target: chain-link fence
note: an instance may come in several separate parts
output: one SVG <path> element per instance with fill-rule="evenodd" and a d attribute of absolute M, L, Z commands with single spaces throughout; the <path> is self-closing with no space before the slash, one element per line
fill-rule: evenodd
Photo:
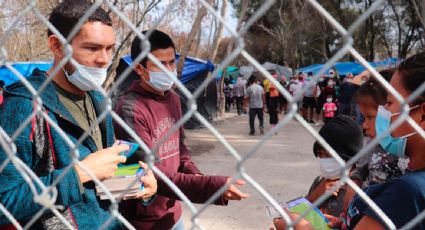
<path fill-rule="evenodd" d="M 63 130 L 60 124 L 50 116 L 44 105 L 42 95 L 52 82 L 52 78 L 48 77 L 40 86 L 35 87 L 8 62 L 8 51 L 3 48 L 8 39 L 8 35 L 27 14 L 31 13 L 65 44 L 66 55 L 48 76 L 55 76 L 67 62 L 78 64 L 72 57 L 72 48 L 69 42 L 79 31 L 81 27 L 97 8 L 105 7 L 137 36 L 149 47 L 147 39 L 151 33 L 144 34 L 109 0 L 97 1 L 89 8 L 67 37 L 63 37 L 57 29 L 39 12 L 35 0 L 28 2 L 27 6 L 10 24 L 0 40 L 1 54 L 0 63 L 16 75 L 32 96 L 31 100 L 34 105 L 30 116 L 23 120 L 1 122 L 17 122 L 7 130 L 0 126 L 1 133 L 2 159 L 0 171 L 3 178 L 17 179 L 7 174 L 12 167 L 19 173 L 27 187 L 24 199 L 7 199 L 4 192 L 0 206 L 0 217 L 19 229 L 30 228 L 49 211 L 70 230 L 77 227 L 68 217 L 67 208 L 56 204 L 68 194 L 60 188 L 60 184 L 67 179 L 66 175 L 72 173 L 72 169 L 77 166 L 85 171 L 94 183 L 103 190 L 111 203 L 109 210 L 112 215 L 99 228 L 107 228 L 115 219 L 130 229 L 135 229 L 121 214 L 118 208 L 124 194 L 117 198 L 112 195 L 98 178 L 80 162 L 80 153 L 78 148 L 96 127 L 111 117 L 113 121 L 124 129 L 141 147 L 147 154 L 146 162 L 156 175 L 168 185 L 191 211 L 192 228 L 205 229 L 197 222 L 201 214 L 228 189 L 229 185 L 224 186 L 218 191 L 200 208 L 196 208 L 185 194 L 162 172 L 155 165 L 155 156 L 162 144 L 192 117 L 197 118 L 203 126 L 209 130 L 237 161 L 234 167 L 233 180 L 244 179 L 278 212 L 291 228 L 312 210 L 312 207 L 295 220 L 291 219 L 278 203 L 261 185 L 261 181 L 255 181 L 244 169 L 244 164 L 278 131 L 284 131 L 288 122 L 295 119 L 337 160 L 343 173 L 340 182 L 314 202 L 316 206 L 322 204 L 342 185 L 350 186 L 381 219 L 386 228 L 395 229 L 396 227 L 392 221 L 374 202 L 349 176 L 349 171 L 352 166 L 383 139 L 405 121 L 412 125 L 420 136 L 425 139 L 425 131 L 409 117 L 409 103 L 416 99 L 425 89 L 424 83 L 405 100 L 353 47 L 353 33 L 378 9 L 384 4 L 385 0 L 376 0 L 347 30 L 318 2 L 314 0 L 305 1 L 317 12 L 343 37 L 344 42 L 342 47 L 309 82 L 308 86 L 315 84 L 323 74 L 345 55 L 349 54 L 366 68 L 403 106 L 400 116 L 386 132 L 371 141 L 346 163 L 318 133 L 297 111 L 297 101 L 302 100 L 302 96 L 308 87 L 298 94 L 293 96 L 249 53 L 245 50 L 244 36 L 251 26 L 277 2 L 270 0 L 263 3 L 238 31 L 205 0 L 198 1 L 228 30 L 235 42 L 235 48 L 217 67 L 211 75 L 192 93 L 174 76 L 168 70 L 146 47 L 132 62 L 138 63 L 146 56 L 170 76 L 187 101 L 188 108 L 186 112 L 151 149 L 140 138 L 113 109 L 111 95 L 132 71 L 132 66 L 127 67 L 109 91 L 98 88 L 105 99 L 103 103 L 105 108 L 103 112 L 97 115 L 97 123 L 91 125 L 90 129 L 76 140 L 70 138 Z M 287 115 L 272 129 L 265 133 L 250 151 L 242 156 L 220 133 L 210 122 L 197 111 L 197 98 L 201 96 L 205 89 L 216 77 L 218 73 L 240 56 L 267 78 L 288 101 L 289 110 Z M 17 146 L 22 133 L 32 124 L 44 120 L 53 131 L 59 135 L 69 151 L 69 162 L 61 168 L 59 174 L 49 178 L 41 177 L 26 161 L 25 156 L 16 150 L 29 146 Z M 24 208 L 37 207 L 34 213 L 24 222 L 13 214 Z M 425 219 L 425 212 L 422 212 L 402 228 L 409 229 Z M 163 14 L 172 14 L 176 4 L 170 4 Z M 36 206 L 29 206 L 19 203 L 24 201 L 36 204 Z M 133 182 L 127 186 L 129 190 L 140 178 L 135 178 Z M 153 30 L 160 23 L 160 19 L 156 24 L 149 29 Z M 9 210 L 14 205 L 18 207 Z"/>

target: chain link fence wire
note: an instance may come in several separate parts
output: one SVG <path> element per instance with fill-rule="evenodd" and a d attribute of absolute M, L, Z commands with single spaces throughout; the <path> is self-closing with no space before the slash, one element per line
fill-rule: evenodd
<path fill-rule="evenodd" d="M 335 191 L 342 185 L 346 185 L 352 188 L 368 206 L 380 216 L 387 229 L 396 229 L 395 225 L 388 217 L 363 191 L 353 180 L 348 177 L 350 168 L 363 156 L 379 143 L 381 139 L 406 121 L 425 139 L 425 133 L 409 116 L 409 103 L 419 96 L 425 89 L 425 84 L 421 85 L 409 98 L 405 99 L 367 62 L 353 46 L 353 33 L 375 12 L 384 4 L 385 0 L 378 0 L 346 29 L 317 1 L 313 0 L 305 1 L 316 11 L 343 37 L 344 44 L 336 53 L 313 78 L 306 86 L 313 86 L 325 72 L 341 59 L 348 54 L 370 71 L 373 77 L 381 83 L 403 106 L 401 114 L 386 132 L 376 138 L 359 151 L 350 161 L 344 162 L 335 151 L 319 134 L 312 126 L 308 124 L 298 112 L 297 102 L 301 100 L 304 93 L 308 87 L 298 94 L 293 96 L 250 54 L 245 49 L 244 36 L 250 27 L 277 2 L 273 0 L 265 1 L 238 31 L 210 5 L 204 0 L 199 0 L 200 4 L 205 7 L 210 14 L 223 24 L 234 40 L 236 45 L 232 51 L 217 67 L 211 75 L 192 93 L 157 59 L 149 51 L 150 44 L 147 39 L 151 33 L 161 22 L 161 16 L 154 24 L 150 31 L 144 35 L 110 0 L 98 0 L 91 6 L 66 38 L 37 10 L 36 0 L 30 0 L 28 4 L 12 22 L 0 39 L 0 65 L 4 66 L 19 78 L 32 95 L 34 104 L 34 109 L 31 115 L 21 123 L 14 133 L 8 133 L 0 126 L 0 144 L 7 158 L 0 166 L 0 174 L 9 163 L 14 166 L 28 185 L 34 202 L 40 205 L 41 209 L 23 226 L 19 222 L 4 205 L 0 203 L 0 213 L 6 217 L 17 229 L 28 229 L 47 211 L 53 213 L 68 229 L 74 229 L 73 224 L 68 222 L 61 212 L 65 207 L 55 205 L 58 195 L 57 185 L 60 181 L 73 167 L 78 166 L 88 174 L 97 186 L 101 188 L 111 202 L 110 211 L 112 216 L 99 227 L 99 229 L 107 228 L 112 221 L 119 220 L 127 229 L 135 229 L 119 212 L 118 206 L 124 194 L 115 199 L 99 179 L 78 160 L 80 155 L 78 148 L 84 140 L 108 115 L 130 135 L 141 147 L 147 154 L 146 162 L 156 175 L 170 187 L 190 210 L 192 223 L 189 229 L 207 229 L 199 224 L 200 215 L 219 197 L 228 189 L 229 185 L 224 186 L 218 191 L 199 209 L 194 206 L 183 192 L 162 172 L 155 165 L 155 156 L 160 147 L 172 134 L 183 126 L 190 118 L 195 117 L 210 131 L 235 159 L 233 181 L 237 179 L 243 179 L 259 193 L 282 217 L 288 224 L 288 228 L 292 229 L 297 223 L 313 209 L 310 208 L 293 222 L 278 203 L 261 185 L 261 181 L 256 181 L 245 171 L 244 163 L 257 153 L 277 131 L 284 131 L 287 124 L 294 119 L 316 139 L 338 162 L 342 175 L 340 182 L 313 203 L 317 206 L 321 204 Z M 8 53 L 4 47 L 12 30 L 16 29 L 18 22 L 31 13 L 65 44 L 65 56 L 56 69 L 52 72 L 51 76 L 62 70 L 62 66 L 67 62 L 78 63 L 72 57 L 72 48 L 69 42 L 75 36 L 86 21 L 99 7 L 105 7 L 140 38 L 144 44 L 144 49 L 133 62 L 138 63 L 146 57 L 171 77 L 188 102 L 188 108 L 186 112 L 158 142 L 150 149 L 126 123 L 113 110 L 111 96 L 118 87 L 131 73 L 133 66 L 129 66 L 121 75 L 111 89 L 107 92 L 101 88 L 98 89 L 105 98 L 104 104 L 106 109 L 98 115 L 97 124 L 91 125 L 90 130 L 86 132 L 74 143 L 58 125 L 47 114 L 43 108 L 43 102 L 41 95 L 47 86 L 52 81 L 51 77 L 47 78 L 42 86 L 36 90 L 8 61 Z M 273 84 L 288 102 L 289 110 L 287 115 L 272 129 L 266 132 L 256 144 L 243 157 L 210 122 L 197 111 L 197 99 L 203 92 L 205 87 L 215 79 L 218 73 L 238 57 L 242 57 Z M 72 161 L 64 168 L 63 173 L 50 184 L 46 186 L 33 171 L 19 156 L 15 143 L 16 139 L 37 115 L 43 117 L 54 130 L 59 133 L 71 150 L 70 155 Z M 425 212 L 423 212 L 402 228 L 409 229 L 425 218 Z M 167 7 L 163 14 L 172 14 L 178 0 Z M 128 187 L 128 190 L 139 181 L 137 177 Z"/>

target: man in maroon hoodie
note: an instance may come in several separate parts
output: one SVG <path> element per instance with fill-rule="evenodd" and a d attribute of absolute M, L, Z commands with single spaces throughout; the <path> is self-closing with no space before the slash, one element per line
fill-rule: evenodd
<path fill-rule="evenodd" d="M 175 123 L 181 119 L 182 115 L 179 96 L 171 89 L 174 83 L 172 79 L 149 59 L 145 58 L 138 64 L 134 63 L 136 73 L 140 76 L 140 80 L 132 83 L 116 105 L 115 112 L 121 117 L 150 149 L 164 137 Z M 204 176 L 192 161 L 190 154 L 183 141 L 183 128 L 180 128 L 171 135 L 159 148 L 155 153 L 157 160 L 155 164 L 193 203 L 204 203 L 225 184 L 230 182 L 230 178 L 226 176 Z M 123 201 L 120 205 L 120 212 L 138 229 L 173 229 L 178 230 L 183 229 L 183 223 L 181 217 L 182 211 L 178 197 L 173 190 L 168 187 L 162 179 L 158 178 L 158 190 L 156 199 L 148 207 L 137 201 Z M 174 43 L 168 35 L 160 31 L 155 30 L 149 35 L 150 51 L 170 72 L 176 76 L 175 49 Z M 214 204 L 227 206 L 228 200 L 240 200 L 249 196 L 239 191 L 233 183 Z M 144 45 L 137 36 L 132 43 L 131 54 L 133 60 L 143 51 Z M 115 125 L 117 139 L 135 141 L 121 126 Z M 127 162 L 136 162 L 140 159 L 144 159 L 146 155 L 143 151 L 139 151 L 134 156 L 129 158 Z M 243 185 L 245 181 L 237 180 L 235 185 Z"/>

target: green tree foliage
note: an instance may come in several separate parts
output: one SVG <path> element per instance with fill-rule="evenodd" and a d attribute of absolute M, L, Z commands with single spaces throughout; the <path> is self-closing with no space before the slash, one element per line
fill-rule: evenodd
<path fill-rule="evenodd" d="M 296 68 L 310 64 L 326 62 L 330 58 L 345 44 L 344 38 L 305 0 L 277 0 L 274 6 L 252 26 L 245 37 L 248 51 L 261 62 L 270 61 Z M 353 36 L 354 42 L 353 47 L 368 60 L 373 60 L 394 57 L 404 58 L 409 54 L 424 48 L 424 28 L 420 16 L 423 12 L 421 0 L 388 0 L 381 6 L 354 31 Z M 343 26 L 347 28 L 361 15 L 369 9 L 376 0 L 318 0 L 320 4 Z M 259 0 L 251 0 L 248 13 L 251 17 L 264 2 Z M 240 0 L 232 0 L 231 2 L 238 12 L 240 11 Z M 347 55 L 343 60 L 352 60 L 351 56 Z"/>

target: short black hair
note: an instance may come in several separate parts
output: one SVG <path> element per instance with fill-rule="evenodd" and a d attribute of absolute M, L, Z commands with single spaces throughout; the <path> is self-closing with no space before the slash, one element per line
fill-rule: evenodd
<path fill-rule="evenodd" d="M 314 74 L 312 72 L 308 72 L 308 76 L 312 76 Z"/>
<path fill-rule="evenodd" d="M 63 37 L 67 38 L 74 27 L 85 14 L 88 9 L 92 6 L 92 3 L 86 0 L 64 0 L 52 10 L 49 18 L 49 22 L 61 33 Z M 107 12 L 103 8 L 99 7 L 88 17 L 87 22 L 96 22 L 98 21 L 108 26 L 112 26 L 112 20 Z M 53 32 L 49 29 L 47 33 L 48 36 L 53 35 Z"/>
<path fill-rule="evenodd" d="M 148 51 L 152 52 L 159 49 L 166 49 L 172 47 L 175 52 L 175 47 L 174 43 L 169 35 L 161 31 L 157 30 L 153 30 L 147 39 L 149 41 L 150 45 L 150 50 Z M 145 49 L 145 47 L 141 39 L 137 36 L 136 36 L 133 41 L 131 47 L 131 56 L 132 60 L 135 60 L 140 53 Z M 147 57 L 144 57 L 140 63 L 142 66 L 146 67 L 146 63 L 148 59 Z M 148 33 L 148 30 L 146 30 L 141 32 L 144 36 Z"/>
<path fill-rule="evenodd" d="M 363 131 L 359 124 L 356 123 L 350 116 L 344 115 L 338 115 L 332 119 L 322 127 L 319 131 L 320 136 L 330 145 L 343 160 L 347 161 L 353 157 L 356 153 L 360 151 L 363 145 Z M 313 152 L 316 157 L 321 149 L 325 150 L 323 146 L 318 142 L 316 141 L 313 146 Z"/>
<path fill-rule="evenodd" d="M 251 76 L 248 80 L 248 83 L 246 84 L 251 85 L 256 82 L 257 82 L 257 78 L 255 76 Z"/>

